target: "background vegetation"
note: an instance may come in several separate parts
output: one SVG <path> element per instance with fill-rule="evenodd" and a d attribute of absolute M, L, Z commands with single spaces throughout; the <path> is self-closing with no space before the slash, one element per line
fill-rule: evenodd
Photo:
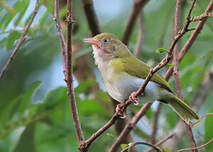
<path fill-rule="evenodd" d="M 0 152 L 42 152 L 46 151 L 57 152 L 78 151 L 78 145 L 75 134 L 66 87 L 63 74 L 63 66 L 58 35 L 53 17 L 54 7 L 54 1 L 49 0 L 40 0 L 38 12 L 31 26 L 23 43 L 8 70 L 0 81 Z M 83 43 L 81 39 L 94 35 L 88 25 L 83 8 L 83 2 L 76 0 L 72 0 L 72 13 L 76 22 L 73 26 L 72 37 L 74 81 L 75 94 L 81 123 L 85 138 L 89 137 L 109 120 L 113 114 L 114 108 L 107 93 L 106 93 L 98 70 L 93 60 L 91 47 Z M 213 85 L 208 85 L 212 83 L 213 53 L 213 19 L 209 18 L 197 39 L 179 65 L 182 94 L 187 103 L 195 106 L 200 116 L 213 111 Z M 139 18 L 143 17 L 143 44 L 140 50 L 139 58 L 153 67 L 167 54 L 154 51 L 158 48 L 168 48 L 173 36 L 174 13 L 176 1 L 170 1 L 164 0 L 160 1 L 154 0 L 149 0 L 142 9 L 143 13 Z M 36 0 L 0 0 L 0 71 L 7 61 L 12 51 L 17 43 L 24 28 L 31 18 Z M 94 9 L 97 16 L 101 31 L 113 33 L 121 38 L 127 23 L 128 15 L 132 9 L 133 4 L 133 0 L 94 0 Z M 158 105 L 157 101 L 139 122 L 136 128 L 131 134 L 131 138 L 126 141 L 150 141 L 153 128 L 153 122 Z M 173 132 L 179 121 L 179 119 L 173 111 L 166 106 L 162 105 L 159 116 L 157 135 L 154 143 Z M 193 128 L 193 131 L 197 145 L 201 145 L 209 141 L 213 136 L 213 118 L 210 116 L 201 121 L 199 125 Z M 116 138 L 119 130 L 112 127 L 101 135 L 89 148 L 90 152 L 106 151 L 112 144 Z M 172 151 L 186 147 L 190 147 L 190 143 L 186 133 L 180 138 L 174 137 L 175 147 L 163 146 Z M 198 0 L 192 13 L 192 16 L 202 15 L 210 0 Z M 138 20 L 128 43 L 130 50 L 134 50 L 140 28 Z M 181 28 L 191 5 L 191 0 L 183 0 L 182 5 Z M 60 14 L 62 25 L 66 31 L 64 17 L 66 13 L 66 0 L 60 0 Z M 180 41 L 179 46 L 181 49 L 191 34 L 189 31 Z M 140 108 L 132 106 L 129 112 L 129 118 Z M 209 143 L 202 151 L 213 151 L 213 143 Z M 201 104 L 197 107 L 192 103 L 199 98 Z M 172 77 L 169 82 L 175 91 L 175 85 L 174 80 Z M 169 66 L 159 71 L 163 75 Z M 136 147 L 141 150 L 147 149 L 147 147 L 140 146 Z M 198 23 L 194 22 L 189 26 L 193 28 Z M 186 128 L 178 128 L 182 131 Z"/>

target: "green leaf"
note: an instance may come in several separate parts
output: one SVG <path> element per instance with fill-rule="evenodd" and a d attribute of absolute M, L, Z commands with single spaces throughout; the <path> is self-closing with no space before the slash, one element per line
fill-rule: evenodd
<path fill-rule="evenodd" d="M 82 114 L 87 115 L 95 115 L 95 114 L 99 116 L 108 116 L 107 112 L 108 111 L 104 109 L 100 104 L 100 103 L 93 101 L 95 100 L 90 99 L 86 99 L 79 102 L 79 109 L 81 113 L 82 111 Z"/>
<path fill-rule="evenodd" d="M 31 99 L 33 95 L 33 94 L 40 85 L 42 83 L 39 81 L 37 81 L 33 83 L 32 84 L 29 88 L 24 95 L 20 96 L 14 101 L 16 103 L 14 103 L 12 108 L 10 110 L 10 116 L 11 118 L 14 114 L 18 119 L 17 115 L 18 117 L 20 114 L 20 118 L 26 109 L 27 111 L 27 108 L 29 108 L 29 106 L 31 103 Z"/>
<path fill-rule="evenodd" d="M 87 80 L 82 82 L 75 88 L 75 92 L 78 93 L 84 93 L 89 87 L 93 85 L 96 81 L 94 79 L 92 80 Z"/>
<path fill-rule="evenodd" d="M 173 67 L 174 65 L 175 64 L 168 63 L 167 66 Z"/>
<path fill-rule="evenodd" d="M 53 11 L 54 1 L 48 1 L 46 8 L 47 6 L 47 8 L 45 12 L 39 21 L 39 23 L 42 27 L 43 23 L 44 25 L 47 18 L 49 14 L 50 16 L 52 9 Z"/>
<path fill-rule="evenodd" d="M 0 29 L 6 29 L 8 25 L 12 20 L 14 16 L 12 14 L 8 13 L 6 13 L 0 22 Z"/>
<path fill-rule="evenodd" d="M 19 107 L 16 109 L 19 110 L 21 112 L 25 112 L 23 111 L 27 109 L 26 108 L 31 104 L 31 101 L 33 94 L 36 90 L 41 84 L 41 82 L 39 81 L 37 81 L 33 83 L 32 84 L 28 90 L 26 92 L 23 99 L 22 100 Z"/>
<path fill-rule="evenodd" d="M 29 0 L 25 0 L 21 2 L 21 8 L 19 8 L 19 15 L 17 19 L 16 18 L 15 22 L 16 27 L 18 25 L 20 21 L 23 17 L 30 3 L 30 1 Z"/>
<path fill-rule="evenodd" d="M 163 48 L 158 48 L 158 49 L 154 51 L 157 53 L 162 53 L 167 52 L 167 50 Z"/>
<path fill-rule="evenodd" d="M 107 133 L 106 135 L 114 139 L 115 137 L 115 135 L 111 133 Z"/>
<path fill-rule="evenodd" d="M 128 147 L 130 146 L 127 144 L 121 144 L 121 148 L 122 150 L 127 148 Z"/>
<path fill-rule="evenodd" d="M 30 103 L 29 100 L 30 102 L 33 95 L 33 92 L 34 94 L 37 88 L 38 90 L 38 88 L 41 84 L 41 82 L 39 81 L 35 81 L 37 82 L 33 82 L 32 84 L 25 94 L 25 98 L 24 96 L 23 102 L 28 103 Z"/>
<path fill-rule="evenodd" d="M 206 118 L 205 125 L 205 142 L 206 144 L 209 140 L 213 138 L 213 130 L 212 132 L 213 124 L 213 116 L 209 115 L 211 116 L 207 116 Z M 211 143 L 209 144 L 205 147 L 206 151 L 207 152 L 212 152 L 213 150 L 213 144 Z M 213 109 L 212 108 L 210 112 L 213 113 Z"/>
<path fill-rule="evenodd" d="M 7 44 L 6 43 L 7 49 L 10 49 L 14 47 L 15 43 L 15 41 L 19 39 L 21 34 L 20 31 L 15 30 L 11 30 L 9 36 L 6 38 Z"/>
<path fill-rule="evenodd" d="M 14 152 L 34 152 L 36 151 L 35 146 L 34 138 L 35 128 L 35 123 L 32 123 L 28 125 L 23 132 L 15 148 Z"/>

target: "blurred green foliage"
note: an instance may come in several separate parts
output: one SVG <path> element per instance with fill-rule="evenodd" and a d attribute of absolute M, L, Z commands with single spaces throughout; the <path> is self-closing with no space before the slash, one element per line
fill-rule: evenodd
<path fill-rule="evenodd" d="M 41 152 L 45 151 L 58 152 L 78 151 L 76 146 L 78 146 L 73 125 L 67 93 L 65 86 L 59 82 L 63 81 L 62 70 L 58 66 L 62 66 L 60 54 L 60 47 L 57 33 L 53 19 L 53 1 L 41 0 L 38 13 L 28 33 L 25 41 L 19 50 L 13 62 L 4 76 L 0 83 L 0 152 Z M 141 49 L 141 59 L 148 63 L 152 63 L 157 64 L 165 54 L 166 49 L 171 41 L 174 15 L 175 1 L 159 1 L 151 0 L 144 9 L 144 43 Z M 199 89 L 199 85 L 202 81 L 206 72 L 213 66 L 213 19 L 210 18 L 203 29 L 198 38 L 180 64 L 180 70 L 182 93 L 186 102 L 191 102 L 194 93 Z M 0 70 L 1 70 L 19 39 L 24 27 L 30 19 L 33 8 L 36 0 L 0 0 Z M 80 119 L 85 137 L 88 138 L 108 120 L 112 114 L 111 104 L 108 95 L 100 89 L 95 92 L 85 94 L 84 92 L 96 82 L 95 78 L 78 82 L 76 79 L 75 91 Z M 128 17 L 133 2 L 129 0 L 124 3 L 122 0 L 116 2 L 117 5 L 121 5 L 124 7 L 113 6 L 117 9 L 102 10 L 103 7 L 110 8 L 113 0 L 106 1 L 102 0 L 94 0 L 94 5 L 103 31 L 114 33 L 121 39 Z M 76 60 L 87 54 L 92 61 L 91 49 L 86 45 L 82 44 L 82 39 L 88 36 L 88 30 L 87 22 L 80 1 L 73 0 L 73 13 L 78 26 L 77 31 L 73 37 L 73 43 L 80 43 L 80 46 L 73 55 L 74 65 Z M 159 129 L 161 130 L 158 135 L 167 134 L 172 131 L 178 120 L 177 116 L 168 107 L 164 106 L 160 116 Z M 116 134 L 113 128 L 107 131 L 97 140 L 90 146 L 90 151 L 107 151 L 116 136 Z M 199 129 L 204 135 L 200 138 L 206 142 L 213 137 L 212 130 L 212 117 L 207 117 L 205 124 L 202 121 Z M 208 0 L 198 1 L 192 15 L 200 15 L 209 2 Z M 138 139 L 147 138 L 150 133 L 149 127 L 139 125 L 137 130 L 141 130 L 141 132 L 135 131 L 135 135 L 143 133 L 143 137 L 135 137 Z M 129 44 L 129 49 L 134 50 L 138 32 L 138 25 L 136 25 Z M 200 114 L 207 113 L 213 106 L 210 97 L 203 105 Z M 182 23 L 189 7 L 189 2 L 184 2 Z M 190 35 L 188 32 L 179 43 L 181 49 Z M 148 111 L 147 118 L 151 123 L 154 113 L 154 108 Z M 190 145 L 188 140 L 183 140 L 179 147 Z M 66 12 L 66 8 L 61 8 L 60 14 L 61 18 Z M 115 11 L 116 16 L 109 17 L 107 11 L 112 15 L 111 11 Z M 213 143 L 205 148 L 211 152 Z M 174 82 L 172 78 L 169 83 L 174 87 Z M 92 65 L 95 73 L 97 67 Z M 53 73 L 48 71 L 53 68 Z M 97 77 L 98 81 L 100 77 L 98 73 Z M 191 27 L 196 25 L 194 22 Z M 212 90 L 209 96 L 212 96 Z M 163 73 L 163 69 L 159 72 Z"/>

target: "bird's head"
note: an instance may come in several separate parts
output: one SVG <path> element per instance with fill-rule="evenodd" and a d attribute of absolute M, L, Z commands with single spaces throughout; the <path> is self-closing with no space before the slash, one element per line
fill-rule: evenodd
<path fill-rule="evenodd" d="M 108 61 L 115 58 L 119 58 L 124 57 L 130 54 L 127 47 L 114 35 L 110 33 L 102 33 L 97 35 L 94 37 L 90 38 L 86 38 L 85 37 L 84 42 L 92 44 L 93 51 L 96 62 L 98 62 L 98 60 L 103 61 Z"/>

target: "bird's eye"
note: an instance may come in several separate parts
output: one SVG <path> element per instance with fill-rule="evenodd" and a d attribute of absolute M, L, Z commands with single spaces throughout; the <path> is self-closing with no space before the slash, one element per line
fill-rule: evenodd
<path fill-rule="evenodd" d="M 103 40 L 104 44 L 105 43 L 109 42 L 109 39 L 105 38 Z"/>

